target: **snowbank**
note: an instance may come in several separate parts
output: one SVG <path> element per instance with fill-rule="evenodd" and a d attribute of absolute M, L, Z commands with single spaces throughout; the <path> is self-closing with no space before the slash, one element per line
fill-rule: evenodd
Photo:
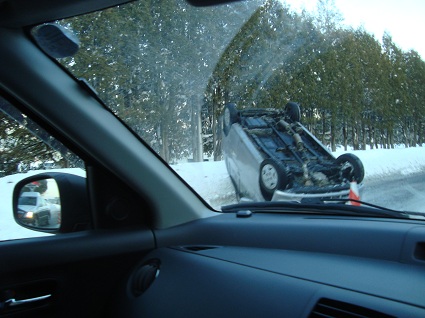
<path fill-rule="evenodd" d="M 232 183 L 226 169 L 224 161 L 216 162 L 180 163 L 171 167 L 196 190 L 202 197 L 206 198 L 207 202 L 214 208 L 218 208 L 222 205 L 236 203 L 236 199 Z M 359 157 L 363 164 L 365 169 L 365 183 L 369 180 L 378 179 L 389 175 L 400 174 L 405 175 L 414 173 L 425 172 L 425 147 L 417 147 L 413 148 L 383 149 L 377 149 L 361 151 L 346 151 L 353 153 Z M 337 152 L 333 153 L 336 158 L 346 152 L 339 149 Z"/>
<path fill-rule="evenodd" d="M 223 205 L 236 203 L 236 197 L 233 185 L 227 171 L 224 161 L 213 161 L 209 162 L 182 163 L 171 166 L 183 179 L 213 207 L 218 208 Z"/>
<path fill-rule="evenodd" d="M 227 172 L 224 161 L 216 162 L 183 163 L 172 165 L 173 169 L 186 180 L 188 184 L 204 198 L 213 207 L 218 209 L 223 205 L 231 204 L 236 202 L 233 185 Z M 362 161 L 365 168 L 365 181 L 377 179 L 390 175 L 404 175 L 425 172 L 425 147 L 418 147 L 414 148 L 384 149 L 378 149 L 362 151 L 348 151 L 355 153 Z M 0 178 L 0 240 L 48 235 L 43 233 L 27 230 L 14 222 L 12 212 L 12 193 L 14 185 L 20 180 L 31 175 L 44 172 L 46 171 L 31 171 L 27 173 L 12 175 Z M 85 176 L 85 172 L 80 169 L 57 169 L 52 171 L 65 172 Z M 344 152 L 340 150 L 334 153 L 336 157 Z"/>
<path fill-rule="evenodd" d="M 383 149 L 366 150 L 362 151 L 347 151 L 353 153 L 360 158 L 363 163 L 365 170 L 365 180 L 379 178 L 384 176 L 393 174 L 404 175 L 421 172 L 425 172 L 425 147 L 417 147 L 413 148 Z M 337 156 L 345 152 L 341 151 L 338 151 L 333 154 Z"/>

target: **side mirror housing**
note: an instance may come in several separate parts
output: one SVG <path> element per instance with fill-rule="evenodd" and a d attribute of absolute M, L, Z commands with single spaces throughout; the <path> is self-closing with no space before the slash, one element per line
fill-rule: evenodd
<path fill-rule="evenodd" d="M 26 178 L 18 182 L 15 186 L 13 194 L 13 210 L 15 221 L 22 226 L 34 230 L 49 233 L 65 233 L 91 229 L 92 223 L 87 192 L 86 178 L 72 174 L 56 172 L 46 172 Z"/>

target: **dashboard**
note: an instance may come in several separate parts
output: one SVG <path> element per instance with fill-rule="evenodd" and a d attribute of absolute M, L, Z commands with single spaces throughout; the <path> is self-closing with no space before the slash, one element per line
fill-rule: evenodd
<path fill-rule="evenodd" d="M 128 317 L 142 316 L 147 317 L 306 317 L 425 317 L 425 227 L 414 221 L 397 221 L 390 219 L 353 218 L 298 215 L 255 214 L 250 218 L 239 219 L 233 214 L 225 214 L 221 216 L 195 222 L 196 226 L 187 225 L 157 232 L 156 237 L 159 248 L 148 254 L 122 282 L 117 302 L 110 311 L 113 316 L 115 306 L 120 309 L 117 314 L 126 308 Z M 151 267 L 155 267 L 147 281 L 143 268 Z M 134 287 L 144 283 L 143 292 L 136 293 Z M 186 240 L 193 242 L 197 239 L 200 245 L 185 245 Z"/>

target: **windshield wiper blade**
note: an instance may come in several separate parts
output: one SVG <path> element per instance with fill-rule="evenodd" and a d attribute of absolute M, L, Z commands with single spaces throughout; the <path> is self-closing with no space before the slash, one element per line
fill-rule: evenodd
<path fill-rule="evenodd" d="M 258 202 L 247 202 L 224 206 L 220 209 L 225 213 L 232 213 L 244 210 L 248 210 L 253 212 L 274 213 L 303 213 L 320 214 L 343 215 L 348 215 L 352 216 L 356 215 L 401 218 L 409 219 L 410 212 L 398 211 L 380 207 L 376 205 L 364 203 L 365 206 L 357 206 L 342 204 L 326 204 L 326 202 L 334 200 L 328 199 L 316 200 L 309 202 L 276 201 Z M 346 202 L 351 199 L 335 199 L 336 202 Z M 423 216 L 425 214 L 417 213 L 419 215 Z M 362 205 L 363 202 L 359 201 Z"/>
<path fill-rule="evenodd" d="M 404 214 L 408 216 L 410 215 L 421 216 L 425 217 L 425 213 L 408 211 L 401 211 L 395 210 L 377 205 L 369 202 L 359 200 L 348 198 L 341 198 L 337 199 L 321 199 L 320 201 L 324 203 L 327 202 L 343 203 L 345 204 L 348 202 L 354 202 L 362 205 L 363 206 L 371 207 L 377 209 L 389 212 L 394 214 L 397 216 L 401 214 Z"/>
<path fill-rule="evenodd" d="M 310 204 L 305 205 L 298 202 L 288 201 L 261 201 L 259 202 L 245 202 L 234 204 L 223 206 L 221 207 L 221 211 L 225 213 L 229 213 L 236 212 L 241 210 L 245 210 L 262 211 L 269 210 L 294 208 L 299 208 L 305 206 L 310 206 Z"/>

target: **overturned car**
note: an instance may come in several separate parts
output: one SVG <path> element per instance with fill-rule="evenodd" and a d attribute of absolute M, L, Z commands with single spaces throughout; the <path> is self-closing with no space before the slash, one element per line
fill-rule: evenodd
<path fill-rule="evenodd" d="M 298 201 L 306 199 L 347 198 L 350 190 L 350 182 L 355 181 L 360 184 L 364 177 L 364 166 L 357 156 L 347 153 L 335 158 L 327 148 L 300 123 L 301 115 L 299 105 L 290 101 L 283 110 L 271 109 L 237 109 L 235 104 L 231 103 L 225 106 L 223 117 L 223 132 L 222 149 L 228 172 L 234 184 L 238 197 L 259 201 L 281 200 Z"/>

